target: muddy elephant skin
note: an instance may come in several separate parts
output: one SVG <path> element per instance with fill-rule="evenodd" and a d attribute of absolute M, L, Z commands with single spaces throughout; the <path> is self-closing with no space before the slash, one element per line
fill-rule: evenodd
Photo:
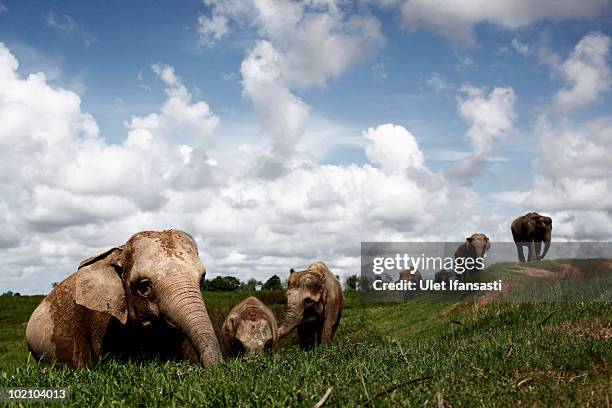
<path fill-rule="evenodd" d="M 146 231 L 135 234 L 124 244 L 82 261 L 77 271 L 60 283 L 33 312 L 26 329 L 26 337 L 29 349 L 36 359 L 74 367 L 89 365 L 103 353 L 126 355 L 145 353 L 157 358 L 175 356 L 180 358 L 185 350 L 191 350 L 201 364 L 206 366 L 220 359 L 220 348 L 198 286 L 205 275 L 205 269 L 199 258 L 196 243 L 188 234 L 174 229 L 162 232 Z"/>

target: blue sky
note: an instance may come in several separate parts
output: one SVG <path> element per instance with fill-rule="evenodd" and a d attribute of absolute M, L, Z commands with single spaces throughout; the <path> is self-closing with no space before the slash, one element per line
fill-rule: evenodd
<path fill-rule="evenodd" d="M 610 188 L 610 168 L 599 155 L 610 147 L 610 43 L 612 16 L 608 1 L 562 2 L 552 6 L 549 0 L 526 2 L 492 1 L 487 9 L 470 0 L 452 0 L 444 11 L 422 0 L 340 2 L 236 1 L 25 2 L 0 0 L 0 42 L 20 66 L 11 82 L 26 90 L 29 73 L 45 72 L 44 89 L 50 88 L 60 104 L 61 91 L 79 96 L 80 104 L 70 107 L 70 118 L 90 116 L 100 130 L 91 135 L 107 150 L 130 149 L 129 132 L 144 131 L 163 145 L 157 152 L 180 150 L 185 166 L 204 166 L 186 170 L 164 157 L 159 158 L 177 178 L 168 184 L 153 184 L 155 164 L 145 164 L 140 182 L 155 191 L 137 196 L 109 179 L 98 191 L 61 177 L 68 171 L 42 160 L 41 171 L 54 177 L 3 181 L 5 197 L 24 194 L 23 201 L 4 198 L 1 215 L 16 233 L 15 239 L 0 246 L 10 271 L 3 284 L 23 291 L 44 289 L 16 283 L 25 275 L 48 274 L 44 281 L 63 277 L 78 258 L 122 240 L 139 229 L 177 227 L 193 232 L 220 273 L 259 277 L 320 258 L 328 259 L 343 275 L 359 264 L 354 256 L 362 239 L 458 239 L 478 228 L 499 240 L 507 240 L 507 221 L 530 209 L 556 215 L 562 239 L 610 239 L 612 233 L 611 205 L 593 191 Z M 372 166 L 382 188 L 376 199 L 348 204 L 351 195 L 337 193 L 356 180 L 366 179 Z M 294 248 L 307 229 L 321 222 L 331 242 L 348 239 L 352 244 L 336 250 L 310 243 L 308 252 Z M 54 130 L 52 109 L 35 105 L 26 91 L 0 94 L 0 116 L 13 97 L 23 101 L 24 115 L 45 119 Z M 300 203 L 269 198 L 297 195 L 293 186 L 323 186 L 321 193 L 335 219 L 315 212 L 312 190 L 305 191 Z M 111 207 L 92 212 L 71 202 L 81 195 L 105 197 Z M 263 208 L 260 225 L 249 220 L 255 214 L 234 213 L 236 196 Z M 60 263 L 49 272 L 28 267 L 27 251 L 44 252 L 45 264 Z M 84 136 L 78 132 L 61 139 L 85 156 Z M 200 211 L 184 203 L 188 197 L 205 202 L 212 195 L 221 202 Z M 201 227 L 208 221 L 226 217 L 235 223 L 234 234 L 223 226 Z M 246 242 L 241 251 L 242 228 L 256 230 L 258 243 Z M 571 171 L 577 155 L 583 157 L 588 171 Z M 416 202 L 414 211 L 391 203 L 403 199 Z M 385 214 L 361 220 L 352 225 L 350 217 L 363 214 Z M 15 162 L 7 173 L 26 174 L 26 168 Z M 120 224 L 119 231 L 102 240 L 98 234 Z M 34 136 L 32 130 L 16 128 L 22 141 Z M 64 242 L 61 254 L 49 249 L 49 242 Z M 13 141 L 1 145 L 7 160 L 16 160 L 9 154 Z M 139 124 L 152 114 L 162 125 Z M 358 183 L 354 194 L 368 195 L 369 189 Z M 95 170 L 86 162 L 78 167 L 85 175 Z M 178 92 L 181 103 L 173 108 L 169 102 Z M 586 144 L 592 147 L 585 156 L 578 150 Z M 184 129 L 184 137 L 166 130 Z M 183 185 L 186 174 L 197 179 Z M 65 218 L 66 211 L 81 215 Z M 114 166 L 123 169 L 122 158 Z"/>

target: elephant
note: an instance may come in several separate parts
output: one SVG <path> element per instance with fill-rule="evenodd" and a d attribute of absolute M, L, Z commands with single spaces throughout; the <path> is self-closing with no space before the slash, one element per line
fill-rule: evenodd
<path fill-rule="evenodd" d="M 414 297 L 416 292 L 420 290 L 420 282 L 422 279 L 422 275 L 417 269 L 416 272 L 412 266 L 400 272 L 398 281 L 406 281 L 415 283 L 414 290 L 407 290 L 403 291 L 403 301 L 409 301 Z"/>
<path fill-rule="evenodd" d="M 308 351 L 313 348 L 315 344 L 325 344 L 331 341 L 338 327 L 344 303 L 344 299 L 339 280 L 331 272 L 325 263 L 319 261 L 310 265 L 306 270 L 297 272 L 291 269 L 286 295 L 287 299 L 287 314 L 279 329 L 279 337 L 282 338 L 286 336 L 297 327 L 298 335 L 301 348 Z"/>
<path fill-rule="evenodd" d="M 483 269 L 477 265 L 477 258 L 481 259 L 485 257 L 487 252 L 492 247 L 489 238 L 484 234 L 480 233 L 476 233 L 466 239 L 465 242 L 458 247 L 454 254 L 455 262 L 455 272 L 457 273 L 457 277 L 461 277 L 461 278 L 469 276 L 473 272 Z M 457 272 L 457 267 L 462 266 L 465 270 L 461 273 Z M 459 265 L 457 258 L 463 258 L 463 264 Z M 466 262 L 473 264 L 473 265 L 464 266 Z M 471 263 L 467 259 L 472 259 Z"/>
<path fill-rule="evenodd" d="M 444 269 L 441 270 L 435 273 L 434 278 L 434 283 L 446 283 L 450 282 L 451 278 L 451 272 L 448 271 Z"/>
<path fill-rule="evenodd" d="M 400 281 L 404 281 L 415 282 L 416 284 L 417 291 L 419 287 L 419 283 L 422 279 L 422 275 L 419 271 L 415 271 L 413 267 L 409 267 L 401 272 L 400 271 L 399 279 Z"/>
<path fill-rule="evenodd" d="M 189 234 L 177 230 L 145 231 L 133 235 L 124 245 L 115 247 L 82 261 L 76 271 L 53 289 L 31 315 L 26 328 L 27 344 L 33 356 L 39 360 L 75 367 L 89 366 L 103 354 L 122 356 L 140 355 L 167 358 L 186 358 L 190 353 L 196 356 L 199 363 L 205 366 L 215 363 L 221 358 L 220 347 L 200 292 L 200 284 L 205 275 L 205 268 L 199 259 L 197 245 Z"/>
<path fill-rule="evenodd" d="M 249 357 L 265 353 L 272 355 L 276 354 L 279 339 L 277 323 L 273 313 L 267 306 L 258 299 L 251 296 L 246 299 L 234 307 L 230 312 L 224 322 L 221 331 L 221 342 L 224 355 L 230 357 L 236 357 L 240 356 Z"/>
<path fill-rule="evenodd" d="M 552 218 L 541 215 L 535 212 L 531 212 L 517 218 L 511 223 L 511 229 L 514 241 L 516 245 L 518 257 L 520 262 L 525 262 L 523 247 L 528 246 L 528 262 L 540 260 L 545 257 L 550 247 L 552 232 Z M 540 256 L 542 242 L 544 242 L 544 249 Z"/>

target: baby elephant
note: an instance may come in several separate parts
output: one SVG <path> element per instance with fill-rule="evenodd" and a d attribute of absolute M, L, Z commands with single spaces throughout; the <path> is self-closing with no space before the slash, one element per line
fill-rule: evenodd
<path fill-rule="evenodd" d="M 276 319 L 270 309 L 258 299 L 254 297 L 249 297 L 233 308 L 228 315 L 224 322 L 221 332 L 221 340 L 225 355 L 229 357 L 236 357 L 240 356 L 247 357 L 265 353 L 271 355 L 276 353 L 278 342 L 278 331 Z"/>

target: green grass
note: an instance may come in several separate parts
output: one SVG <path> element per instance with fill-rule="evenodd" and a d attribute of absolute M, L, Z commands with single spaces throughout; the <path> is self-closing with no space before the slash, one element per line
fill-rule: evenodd
<path fill-rule="evenodd" d="M 68 406 L 213 406 L 312 407 L 331 385 L 335 388 L 325 406 L 357 406 L 379 393 L 372 406 L 435 406 L 437 392 L 456 407 L 557 406 L 605 406 L 612 388 L 610 363 L 612 355 L 612 305 L 608 303 L 471 303 L 413 302 L 402 304 L 363 304 L 356 293 L 349 293 L 340 327 L 333 344 L 306 354 L 292 345 L 292 339 L 286 340 L 280 357 L 249 360 L 228 360 L 207 369 L 180 363 L 156 362 L 122 364 L 107 358 L 89 369 L 74 370 L 40 365 L 28 360 L 23 331 L 28 316 L 41 297 L 0 298 L 0 370 L 0 386 L 68 387 L 71 393 Z M 221 316 L 249 293 L 204 293 L 212 317 Z M 489 272 L 496 276 L 510 276 L 513 265 L 504 264 Z M 430 378 L 385 392 L 390 386 L 421 377 Z M 284 307 L 272 298 L 274 312 L 282 316 Z M 539 268 L 554 270 L 560 266 L 550 263 Z"/>

